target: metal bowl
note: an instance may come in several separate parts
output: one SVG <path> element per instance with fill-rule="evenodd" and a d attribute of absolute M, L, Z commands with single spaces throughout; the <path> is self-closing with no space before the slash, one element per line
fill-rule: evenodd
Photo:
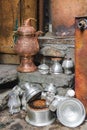
<path fill-rule="evenodd" d="M 61 102 L 57 109 L 57 117 L 60 122 L 65 126 L 73 128 L 78 126 L 83 123 L 83 122 L 85 119 L 86 113 L 85 109 L 83 105 L 78 99 L 73 98 L 71 99 L 67 99 Z"/>

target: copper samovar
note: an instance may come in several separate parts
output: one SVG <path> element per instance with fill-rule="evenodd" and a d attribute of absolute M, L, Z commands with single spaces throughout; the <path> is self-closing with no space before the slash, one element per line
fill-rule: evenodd
<path fill-rule="evenodd" d="M 35 28 L 32 26 L 31 25 L 31 20 L 35 20 L 34 18 L 30 18 L 26 20 L 25 20 L 24 24 L 20 27 L 18 29 L 16 34 L 18 35 L 18 38 L 16 43 L 14 47 L 15 50 L 17 54 L 19 54 L 21 61 L 20 65 L 18 66 L 17 71 L 22 72 L 32 72 L 36 70 L 37 68 L 33 62 L 33 57 L 39 50 L 38 37 L 37 39 L 38 35 L 42 32 L 40 31 L 36 32 Z"/>

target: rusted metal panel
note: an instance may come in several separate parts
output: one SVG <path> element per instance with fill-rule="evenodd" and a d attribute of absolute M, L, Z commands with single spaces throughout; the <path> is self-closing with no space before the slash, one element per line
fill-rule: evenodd
<path fill-rule="evenodd" d="M 53 30 L 56 34 L 57 35 L 74 35 L 74 30 L 75 32 L 74 25 L 74 18 L 78 16 L 83 16 L 87 14 L 87 0 L 50 0 L 51 2 L 50 1 L 51 5 L 51 14 L 52 20 Z"/>
<path fill-rule="evenodd" d="M 77 17 L 76 20 L 76 31 L 75 35 L 76 39 L 76 46 L 75 57 L 76 61 L 75 70 L 75 87 L 76 97 L 81 100 L 84 105 L 85 105 L 86 111 L 87 113 L 87 17 Z"/>

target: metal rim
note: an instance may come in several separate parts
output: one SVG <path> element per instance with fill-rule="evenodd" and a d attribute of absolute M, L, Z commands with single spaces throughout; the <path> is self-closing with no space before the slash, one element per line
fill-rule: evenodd
<path fill-rule="evenodd" d="M 37 127 L 46 126 L 52 124 L 55 120 L 55 118 L 54 118 L 51 120 L 47 122 L 43 123 L 44 122 L 40 123 L 36 123 L 31 121 L 27 115 L 25 119 L 26 121 L 26 122 L 34 126 L 39 126 Z"/>
<path fill-rule="evenodd" d="M 75 98 L 71 98 L 73 99 L 67 99 L 61 102 L 59 106 L 57 108 L 57 118 L 61 123 L 62 124 L 65 126 L 73 128 L 78 126 L 84 122 L 82 121 L 84 121 L 86 116 L 86 112 L 84 107 L 82 103 L 77 99 Z M 66 111 L 65 110 L 65 109 L 69 110 L 66 108 L 71 107 L 72 107 L 72 110 L 76 108 L 72 105 L 76 105 L 77 107 L 77 111 L 81 111 L 77 113 L 74 113 L 73 110 L 70 114 L 69 112 L 70 111 L 68 111 L 66 116 L 65 115 L 62 110 Z M 79 120 L 75 122 L 75 118 L 72 117 L 75 117 L 75 114 L 79 114 L 76 116 L 80 117 L 77 119 Z M 70 121 L 66 119 L 70 118 Z M 65 108 L 64 106 L 65 104 Z M 66 118 L 64 117 L 68 117 Z"/>
<path fill-rule="evenodd" d="M 25 118 L 26 122 L 34 126 L 39 126 L 37 127 L 42 126 L 46 126 L 52 124 L 55 120 L 54 112 L 53 114 L 49 109 L 50 108 L 41 109 L 37 110 L 39 109 L 32 109 L 27 103 L 27 114 Z"/>
<path fill-rule="evenodd" d="M 38 91 L 33 91 L 30 96 L 29 94 L 26 98 L 27 102 L 29 102 L 33 100 L 40 95 L 41 95 L 41 90 L 36 90 Z"/>

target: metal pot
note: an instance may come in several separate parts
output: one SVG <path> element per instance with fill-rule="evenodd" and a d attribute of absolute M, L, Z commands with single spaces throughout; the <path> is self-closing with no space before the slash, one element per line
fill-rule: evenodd
<path fill-rule="evenodd" d="M 9 97 L 8 104 L 7 104 L 9 108 L 9 112 L 12 114 L 20 112 L 20 108 L 21 104 L 20 99 L 18 93 L 17 93 L 13 90 L 9 93 Z"/>
<path fill-rule="evenodd" d="M 57 92 L 56 87 L 56 86 L 53 85 L 53 83 L 48 84 L 45 88 L 44 91 L 56 94 L 56 90 Z"/>
<path fill-rule="evenodd" d="M 42 91 L 42 87 L 38 84 L 31 84 L 27 82 L 23 85 L 22 84 L 22 88 L 24 85 L 25 91 L 26 101 L 28 102 L 36 98 L 37 97 L 39 96 L 37 95 L 40 95 Z"/>
<path fill-rule="evenodd" d="M 28 18 L 30 19 L 26 19 L 24 23 L 21 27 L 18 28 L 16 35 L 18 35 L 18 38 L 14 47 L 14 49 L 16 52 L 21 58 L 21 63 L 18 67 L 17 70 L 21 72 L 32 72 L 36 70 L 37 68 L 33 62 L 33 57 L 39 50 L 38 37 L 37 39 L 38 35 L 42 32 L 40 31 L 36 32 L 35 28 L 31 25 L 31 20 L 36 20 L 33 18 Z"/>
<path fill-rule="evenodd" d="M 57 74 L 59 74 L 63 72 L 62 66 L 61 65 L 58 61 L 54 61 L 54 63 L 50 68 L 50 73 Z"/>
<path fill-rule="evenodd" d="M 41 108 L 37 109 L 33 108 L 28 105 L 27 106 L 27 115 L 25 119 L 28 123 L 34 126 L 45 126 L 51 124 L 55 121 L 54 113 L 53 113 L 48 109 L 50 108 L 45 107 L 47 108 L 43 108 L 39 109 Z"/>
<path fill-rule="evenodd" d="M 60 101 L 61 102 L 65 100 L 69 98 L 68 97 L 57 95 L 54 97 L 54 99 L 50 105 L 49 104 L 49 109 L 54 112 L 55 111 L 57 110 L 58 105 L 60 105 Z"/>
<path fill-rule="evenodd" d="M 85 119 L 86 113 L 85 109 L 83 105 L 78 99 L 74 98 L 70 99 L 67 99 L 61 102 L 60 103 L 57 108 L 57 117 L 60 122 L 64 125 L 68 127 L 72 127 L 73 128 L 78 126 L 83 123 L 83 122 Z"/>
<path fill-rule="evenodd" d="M 67 58 L 63 61 L 62 66 L 64 69 L 64 73 L 67 74 L 72 74 L 73 68 L 74 68 L 74 64 L 71 58 Z"/>
<path fill-rule="evenodd" d="M 49 66 L 45 64 L 42 64 L 38 66 L 38 71 L 42 74 L 48 74 L 49 72 Z"/>

